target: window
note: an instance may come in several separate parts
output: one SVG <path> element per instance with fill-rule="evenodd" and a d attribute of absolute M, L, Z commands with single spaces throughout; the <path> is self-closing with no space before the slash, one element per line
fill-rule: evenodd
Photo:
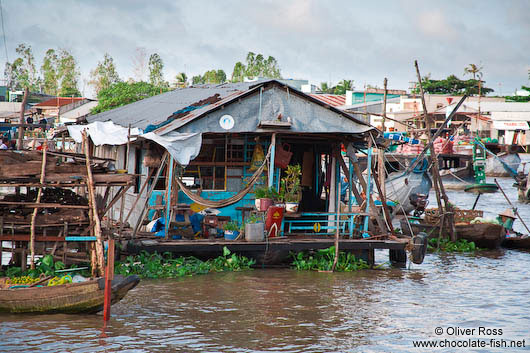
<path fill-rule="evenodd" d="M 209 139 L 204 139 L 199 155 L 189 165 L 185 170 L 182 178 L 185 183 L 192 188 L 206 190 L 223 190 L 234 191 L 235 185 L 233 182 L 237 179 L 241 180 L 241 173 L 234 172 L 243 168 L 244 164 L 244 141 L 226 137 L 222 137 Z"/>

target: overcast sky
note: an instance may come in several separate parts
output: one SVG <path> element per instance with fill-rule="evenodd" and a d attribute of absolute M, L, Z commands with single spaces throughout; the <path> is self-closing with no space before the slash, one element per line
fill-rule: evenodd
<path fill-rule="evenodd" d="M 86 84 L 89 73 L 107 52 L 113 57 L 122 80 L 133 76 L 133 57 L 137 47 L 144 47 L 148 54 L 158 52 L 165 63 L 165 80 L 173 81 L 175 74 L 184 70 L 190 77 L 210 69 L 223 69 L 230 78 L 235 61 L 243 61 L 248 51 L 274 56 L 279 63 L 283 78 L 307 79 L 318 86 L 321 81 L 337 82 L 342 79 L 352 79 L 357 90 L 367 84 L 382 86 L 384 76 L 389 79 L 389 88 L 406 90 L 415 78 L 413 60 L 418 59 L 422 74 L 431 73 L 432 78 L 443 78 L 451 74 L 463 77 L 464 68 L 471 63 L 483 66 L 484 81 L 498 93 L 507 94 L 528 83 L 528 71 L 530 67 L 530 0 L 492 1 L 414 1 L 359 1 L 263 0 L 175 1 L 98 0 L 92 1 L 2 0 L 4 25 L 8 58 L 13 61 L 17 44 L 24 42 L 31 45 L 39 67 L 47 48 L 67 48 L 77 60 L 81 71 L 80 90 L 90 97 L 92 91 Z M 5 52 L 0 41 L 0 58 L 5 61 Z"/>

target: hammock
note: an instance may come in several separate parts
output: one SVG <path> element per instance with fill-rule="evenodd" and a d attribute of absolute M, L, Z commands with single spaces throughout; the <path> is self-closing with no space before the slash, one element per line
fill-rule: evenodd
<path fill-rule="evenodd" d="M 261 175 L 269 159 L 271 152 L 271 145 L 268 150 L 268 152 L 264 159 L 262 164 L 255 172 L 251 177 L 246 187 L 236 194 L 226 199 L 218 201 L 214 201 L 202 198 L 201 196 L 194 192 L 186 186 L 180 178 L 176 178 L 177 183 L 185 195 L 187 195 L 190 199 L 196 203 L 207 207 L 214 208 L 220 208 L 228 206 L 233 204 L 241 200 L 252 188 Z"/>

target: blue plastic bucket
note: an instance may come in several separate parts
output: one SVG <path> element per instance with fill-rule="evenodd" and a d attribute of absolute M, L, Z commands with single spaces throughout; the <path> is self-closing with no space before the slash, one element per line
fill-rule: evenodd
<path fill-rule="evenodd" d="M 224 236 L 225 240 L 235 240 L 239 236 L 239 232 L 237 231 L 224 231 Z"/>

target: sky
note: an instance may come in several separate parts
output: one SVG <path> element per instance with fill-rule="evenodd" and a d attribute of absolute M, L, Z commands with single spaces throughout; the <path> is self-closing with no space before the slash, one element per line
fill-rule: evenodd
<path fill-rule="evenodd" d="M 39 69 L 46 49 L 66 48 L 77 59 L 81 75 L 78 87 L 85 96 L 93 96 L 93 89 L 88 85 L 89 75 L 106 52 L 113 56 L 121 79 L 133 78 L 133 60 L 137 48 L 144 48 L 148 55 L 158 52 L 164 63 L 164 78 L 171 82 L 179 71 L 191 77 L 211 69 L 223 69 L 229 78 L 235 62 L 244 60 L 248 51 L 276 57 L 283 78 L 306 79 L 319 86 L 321 81 L 335 83 L 343 79 L 353 80 L 355 88 L 361 90 L 367 85 L 382 87 L 384 78 L 388 77 L 389 89 L 408 89 L 416 77 L 413 60 L 418 60 L 422 75 L 430 74 L 432 79 L 440 79 L 452 74 L 464 79 L 464 68 L 470 64 L 481 65 L 486 86 L 495 90 L 495 94 L 511 94 L 522 85 L 529 85 L 530 55 L 530 0 L 497 1 L 405 0 L 385 1 L 325 0 L 221 0 L 217 1 L 143 0 L 77 0 L 0 0 L 3 8 L 3 25 L 8 58 L 11 62 L 17 57 L 15 50 L 19 43 L 31 44 Z M 6 51 L 0 40 L 0 62 L 6 60 Z"/>

